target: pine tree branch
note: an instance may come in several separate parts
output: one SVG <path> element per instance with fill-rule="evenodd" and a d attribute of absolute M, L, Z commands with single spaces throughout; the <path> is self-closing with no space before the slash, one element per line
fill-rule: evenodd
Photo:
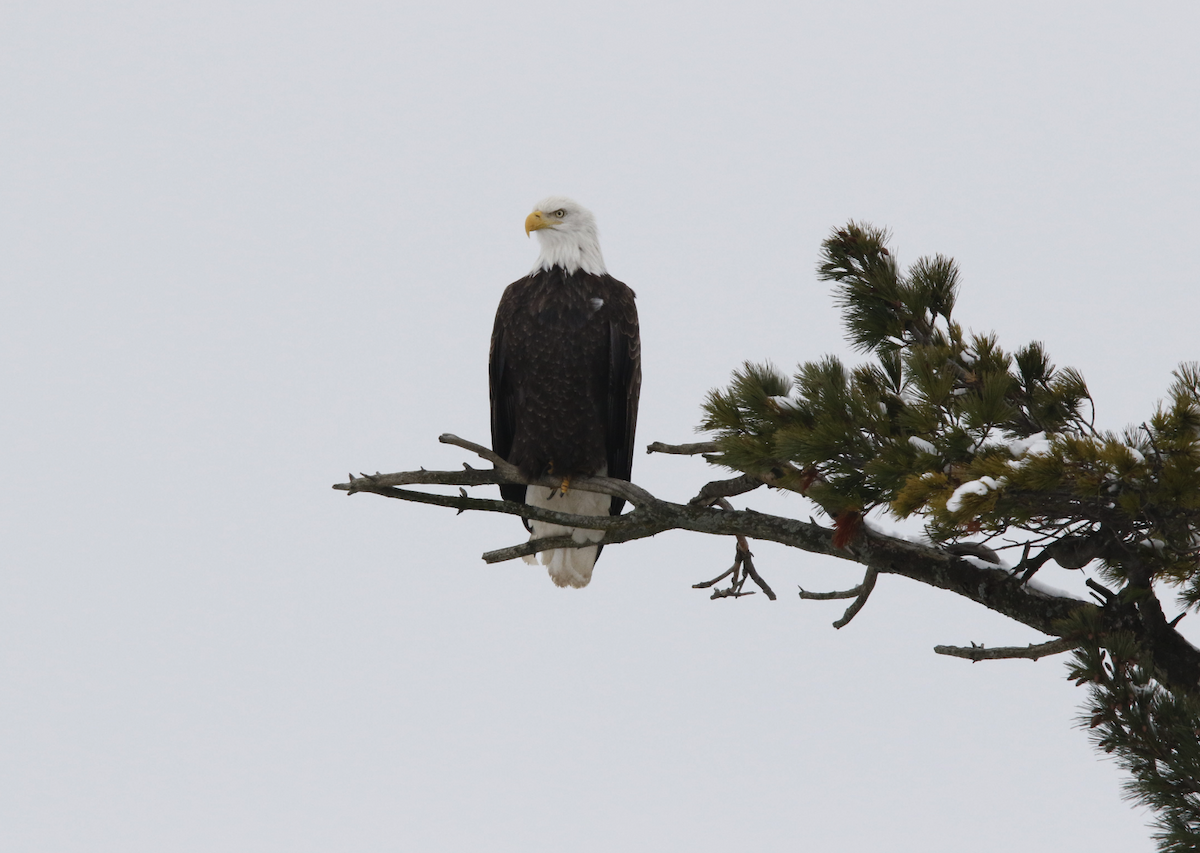
<path fill-rule="evenodd" d="M 939 645 L 934 647 L 934 651 L 938 654 L 968 659 L 974 662 L 985 660 L 1010 659 L 1029 659 L 1035 661 L 1042 657 L 1058 654 L 1077 648 L 1080 644 L 1076 639 L 1061 638 L 1037 645 L 1031 644 L 1026 647 L 1000 647 L 986 648 L 982 645 L 973 644 L 969 647 L 962 647 Z"/>
<path fill-rule="evenodd" d="M 932 546 L 894 538 L 864 527 L 849 549 L 833 545 L 835 530 L 814 523 L 747 510 L 735 510 L 673 503 L 658 498 L 632 483 L 605 477 L 572 479 L 571 488 L 618 496 L 630 502 L 636 509 L 622 516 L 580 516 L 507 501 L 472 498 L 464 494 L 450 496 L 397 488 L 401 485 L 471 486 L 526 482 L 507 462 L 489 470 L 470 469 L 451 472 L 420 471 L 360 476 L 333 487 L 350 493 L 369 492 L 391 498 L 468 510 L 504 513 L 566 526 L 606 531 L 598 544 L 609 545 L 646 538 L 668 530 L 676 530 L 770 541 L 812 553 L 863 564 L 878 574 L 896 574 L 955 593 L 1046 634 L 1061 637 L 1065 625 L 1085 618 L 1098 626 L 1101 638 L 1110 630 L 1130 631 L 1144 645 L 1157 673 L 1172 687 L 1193 695 L 1200 694 L 1200 653 L 1168 624 L 1152 591 L 1144 590 L 1135 602 L 1115 601 L 1102 606 L 1073 598 L 1048 594 L 1025 585 L 1007 569 L 978 565 L 977 558 L 958 556 Z M 523 544 L 487 553 L 488 562 L 510 559 L 551 546 L 547 543 Z M 450 435 L 443 440 L 486 457 L 487 449 Z M 559 480 L 545 476 L 528 485 L 557 488 Z M 865 600 L 863 584 L 853 590 L 856 601 Z M 849 607 L 843 621 L 857 613 L 860 605 Z"/>
<path fill-rule="evenodd" d="M 506 483 L 527 483 L 508 463 L 490 470 L 404 472 L 350 477 L 350 482 L 332 486 L 349 493 L 369 492 L 386 497 L 472 511 L 498 512 L 566 526 L 605 530 L 601 545 L 642 539 L 670 529 L 771 541 L 810 552 L 874 566 L 877 572 L 898 574 L 963 595 L 1039 630 L 1053 634 L 1053 624 L 1091 603 L 1046 595 L 1021 585 L 1007 571 L 984 569 L 936 548 L 893 538 L 868 530 L 856 540 L 853 551 L 833 546 L 834 530 L 813 523 L 747 510 L 732 510 L 677 504 L 662 500 L 633 484 L 611 478 L 574 479 L 570 487 L 623 497 L 635 505 L 635 510 L 619 517 L 574 515 L 506 501 L 434 494 L 397 488 L 408 484 L 473 486 Z M 446 441 L 476 452 L 482 447 L 448 435 Z M 560 481 L 546 476 L 529 484 L 554 488 Z"/>

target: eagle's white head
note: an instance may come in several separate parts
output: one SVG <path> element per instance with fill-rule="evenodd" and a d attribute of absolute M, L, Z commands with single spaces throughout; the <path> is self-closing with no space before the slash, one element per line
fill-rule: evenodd
<path fill-rule="evenodd" d="M 553 196 L 538 203 L 525 222 L 526 233 L 537 231 L 541 252 L 532 272 L 547 270 L 556 265 L 572 273 L 582 269 L 586 273 L 599 275 L 607 273 L 599 245 L 597 227 L 592 213 L 577 203 L 565 197 Z"/>

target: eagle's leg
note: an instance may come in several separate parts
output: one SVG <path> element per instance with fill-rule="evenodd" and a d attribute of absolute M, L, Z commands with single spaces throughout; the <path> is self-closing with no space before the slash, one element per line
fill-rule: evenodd
<path fill-rule="evenodd" d="M 564 496 L 568 493 L 570 485 L 570 474 L 562 478 L 558 491 Z M 547 466 L 547 472 L 552 476 L 555 474 L 553 461 L 551 460 Z"/>

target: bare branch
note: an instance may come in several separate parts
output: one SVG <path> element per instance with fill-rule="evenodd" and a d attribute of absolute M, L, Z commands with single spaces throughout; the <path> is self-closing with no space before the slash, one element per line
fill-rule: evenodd
<path fill-rule="evenodd" d="M 723 590 L 714 590 L 711 598 L 736 597 L 752 594 L 753 591 L 743 593 L 742 589 L 747 579 L 752 579 L 770 600 L 776 600 L 777 596 L 757 571 L 753 563 L 753 555 L 750 551 L 747 538 L 740 534 L 735 534 L 736 542 L 734 563 L 731 568 L 710 581 L 694 584 L 693 588 L 699 589 L 711 587 L 726 577 L 732 575 L 730 586 Z M 728 500 L 722 497 L 715 497 L 709 501 L 718 505 L 725 511 L 734 511 Z"/>
<path fill-rule="evenodd" d="M 755 582 L 769 599 L 773 601 L 777 599 L 777 596 L 765 581 L 758 573 L 754 565 L 751 552 L 744 550 L 743 567 L 745 574 Z"/>
<path fill-rule="evenodd" d="M 1026 647 L 1002 647 L 986 648 L 982 645 L 973 644 L 969 647 L 962 647 L 939 645 L 934 647 L 934 651 L 938 654 L 968 659 L 972 661 L 1006 659 L 1025 659 L 1036 660 L 1040 658 L 1072 650 L 1080 645 L 1078 641 L 1068 638 L 1060 638 L 1037 645 L 1031 644 Z"/>
<path fill-rule="evenodd" d="M 702 589 L 711 587 L 732 574 L 729 588 L 713 590 L 711 598 L 738 597 L 753 594 L 753 591 L 741 592 L 747 579 L 753 579 L 770 600 L 777 600 L 774 593 L 753 567 L 752 555 L 749 551 L 744 537 L 736 536 L 735 559 L 732 567 L 710 581 L 694 584 L 693 589 Z"/>
<path fill-rule="evenodd" d="M 719 499 L 740 495 L 754 490 L 765 484 L 762 479 L 745 474 L 738 477 L 710 482 L 702 487 L 698 494 L 688 502 L 692 505 L 709 505 Z"/>
<path fill-rule="evenodd" d="M 673 445 L 660 442 L 653 442 L 647 446 L 647 454 L 656 453 L 683 455 L 699 455 L 719 452 L 719 448 L 716 442 L 704 442 Z"/>
<path fill-rule="evenodd" d="M 334 489 L 343 490 L 351 494 L 367 492 L 391 498 L 458 509 L 504 513 L 566 526 L 594 529 L 606 529 L 618 526 L 623 519 L 630 518 L 632 514 L 614 517 L 608 516 L 578 515 L 554 511 L 519 503 L 501 500 L 472 498 L 464 495 L 441 495 L 396 488 L 388 483 L 397 482 L 409 483 L 412 477 L 429 475 L 435 479 L 416 481 L 447 485 L 458 485 L 463 482 L 469 485 L 494 484 L 499 480 L 492 471 L 468 471 L 464 472 L 409 472 L 386 475 L 365 475 L 351 478 L 351 483 L 333 485 Z M 482 482 L 468 482 L 466 478 L 474 479 L 473 475 L 478 475 Z"/>
<path fill-rule="evenodd" d="M 488 565 L 538 553 L 545 550 L 586 547 L 597 543 L 591 542 L 577 542 L 570 535 L 532 539 L 525 543 L 483 553 L 483 559 Z"/>
<path fill-rule="evenodd" d="M 834 628 L 839 629 L 847 625 L 862 608 L 865 604 L 875 585 L 879 571 L 872 566 L 868 566 L 867 571 L 862 582 L 858 588 L 859 592 L 857 596 L 845 612 L 842 618 L 832 623 Z"/>
<path fill-rule="evenodd" d="M 825 592 L 810 592 L 799 587 L 799 598 L 807 600 L 836 600 L 856 598 L 860 595 L 862 588 L 860 585 L 848 590 Z"/>
<path fill-rule="evenodd" d="M 692 585 L 692 589 L 702 589 L 711 587 L 725 578 L 736 572 L 740 567 L 740 562 L 735 558 L 735 564 L 718 576 L 709 581 L 697 583 Z"/>
<path fill-rule="evenodd" d="M 469 450 L 487 461 L 491 462 L 497 469 L 509 472 L 516 473 L 516 467 L 489 448 L 461 438 L 453 434 L 445 433 L 439 436 L 439 442 L 456 446 Z"/>
<path fill-rule="evenodd" d="M 771 601 L 777 600 L 777 596 L 765 581 L 758 573 L 753 562 L 753 555 L 749 548 L 749 543 L 745 536 L 739 534 L 735 536 L 737 544 L 737 556 L 744 572 L 743 583 L 745 577 L 751 578 Z M 734 511 L 733 506 L 726 498 L 722 497 L 716 499 L 717 504 L 725 511 Z M 739 563 L 735 561 L 735 579 L 736 577 L 736 570 Z"/>
<path fill-rule="evenodd" d="M 735 547 L 735 559 L 733 565 L 718 577 L 710 581 L 694 584 L 692 588 L 699 589 L 711 587 L 724 578 L 732 575 L 729 587 L 722 589 L 714 589 L 710 598 L 714 600 L 726 597 L 732 597 L 736 598 L 753 594 L 753 590 L 746 592 L 742 592 L 743 587 L 750 574 L 741 572 L 748 557 L 749 553 L 743 546 L 746 541 L 741 537 L 737 537 L 738 541 Z"/>
<path fill-rule="evenodd" d="M 357 477 L 350 473 L 348 483 L 333 485 L 334 489 L 343 490 L 351 494 L 359 492 L 382 493 L 375 490 L 384 487 L 410 485 L 431 485 L 474 486 L 516 482 L 522 482 L 518 478 L 507 476 L 496 470 L 471 468 L 461 471 L 431 471 L 423 469 L 419 471 L 387 474 L 361 474 Z"/>
<path fill-rule="evenodd" d="M 710 597 L 713 600 L 728 597 L 739 598 L 755 594 L 753 590 L 745 592 L 741 591 L 740 586 L 719 590 L 714 590 Z"/>
<path fill-rule="evenodd" d="M 405 485 L 439 485 L 470 486 L 504 484 L 526 485 L 558 489 L 562 478 L 544 477 L 530 481 L 521 476 L 515 467 L 505 462 L 502 467 L 491 469 L 467 469 L 463 471 L 417 471 L 355 476 L 349 475 L 349 482 L 333 485 L 334 489 L 346 491 L 350 494 L 361 492 L 370 492 L 390 497 L 402 497 L 382 490 L 387 487 Z M 573 478 L 569 488 L 610 495 L 621 498 L 636 506 L 656 500 L 651 494 L 627 481 L 606 477 Z M 471 444 L 457 438 L 453 443 Z M 481 509 L 484 507 L 466 507 L 470 509 Z M 531 515 L 525 517 L 538 518 Z"/>

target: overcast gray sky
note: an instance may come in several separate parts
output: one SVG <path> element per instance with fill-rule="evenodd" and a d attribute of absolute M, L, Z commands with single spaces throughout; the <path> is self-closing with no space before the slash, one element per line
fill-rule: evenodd
<path fill-rule="evenodd" d="M 501 288 L 527 271 L 537 254 L 521 223 L 540 197 L 566 193 L 595 211 L 609 269 L 639 293 L 645 375 L 638 442 L 691 440 L 703 394 L 747 357 L 784 366 L 846 349 L 828 291 L 813 275 L 821 238 L 850 217 L 890 228 L 902 263 L 936 251 L 957 257 L 963 272 L 959 320 L 1012 346 L 1037 338 L 1088 377 L 1104 428 L 1146 419 L 1179 363 L 1197 353 L 1200 85 L 1195 4 L 903 4 L 239 3 L 6 4 L 0 12 L 0 353 L 3 496 L 0 527 L 0 848 L 13 851 L 754 850 L 1152 850 L 1143 816 L 1120 801 L 1120 774 L 1073 725 L 1083 694 L 1065 681 L 1061 659 L 970 664 L 933 655 L 935 643 L 1028 643 L 1041 637 L 948 594 L 887 577 L 850 627 L 831 629 L 845 603 L 800 602 L 793 591 L 854 586 L 855 567 L 761 544 L 758 562 L 781 598 L 712 602 L 689 586 L 727 567 L 731 543 L 672 533 L 606 551 L 587 590 L 560 590 L 523 562 L 485 567 L 480 552 L 523 540 L 518 522 L 332 492 L 347 472 L 459 466 L 466 456 L 435 441 L 441 431 L 487 440 L 487 341 Z M 683 500 L 716 473 L 689 459 L 638 456 L 634 478 L 663 497 Z M 808 516 L 800 498 L 748 504 Z M 1080 578 L 1045 569 L 1047 581 L 1068 587 Z"/>

